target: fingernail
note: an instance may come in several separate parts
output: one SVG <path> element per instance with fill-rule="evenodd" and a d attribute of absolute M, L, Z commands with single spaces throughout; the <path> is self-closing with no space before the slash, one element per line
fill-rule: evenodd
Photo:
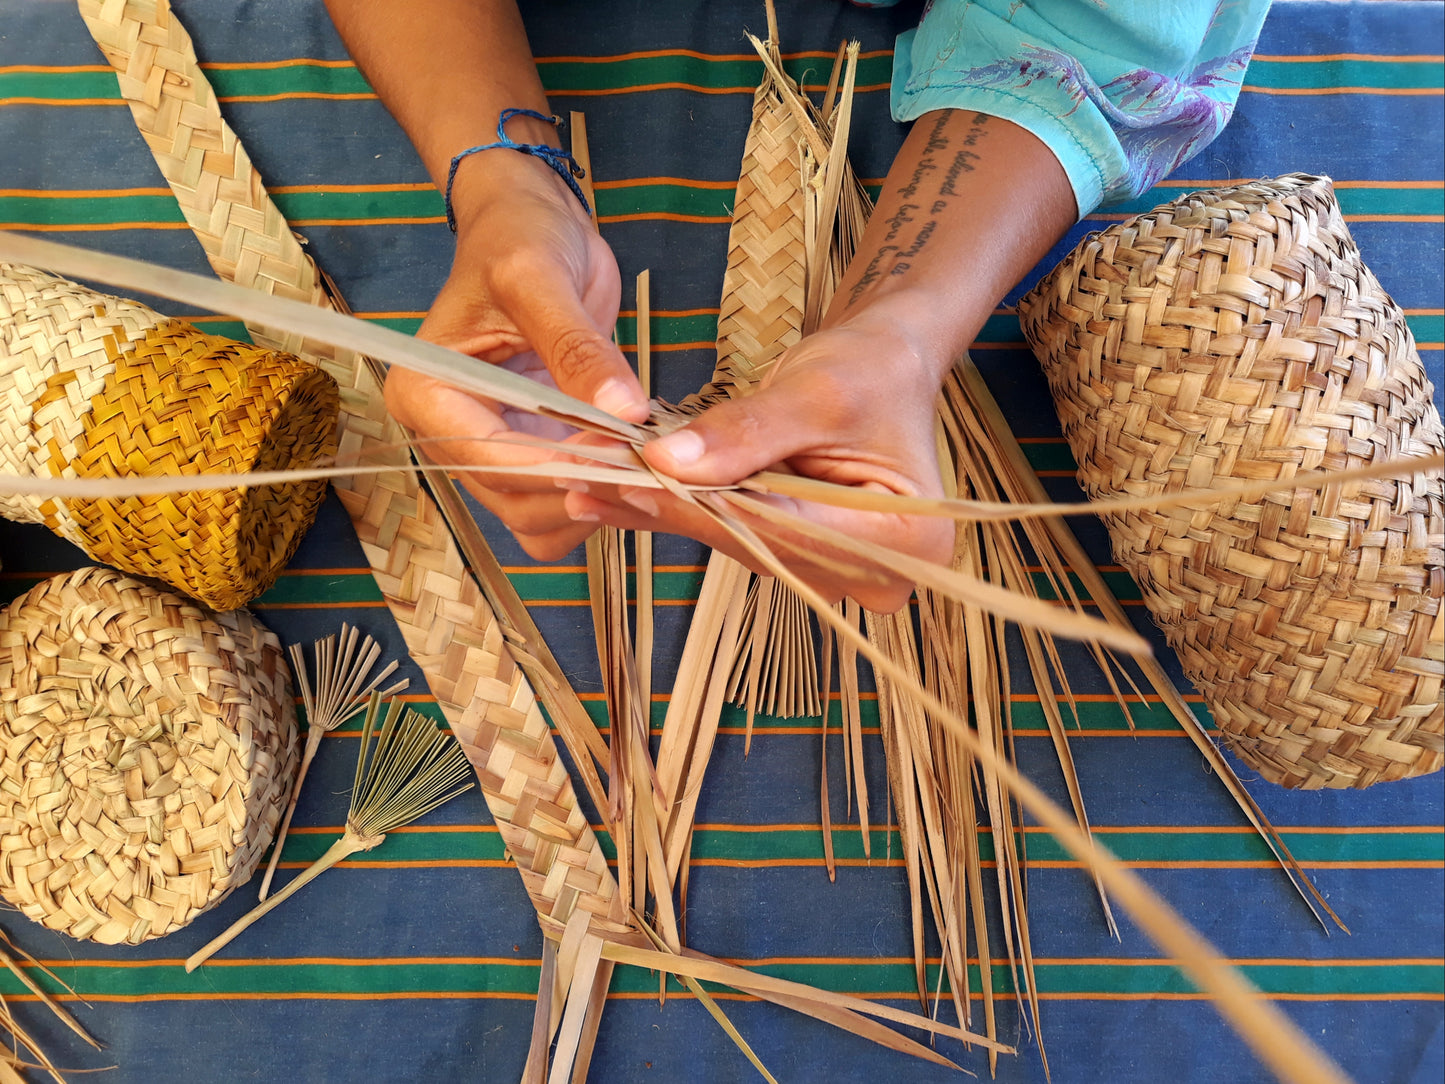
<path fill-rule="evenodd" d="M 573 492 L 585 494 L 589 492 L 589 488 L 586 482 L 579 480 L 567 478 L 558 478 L 554 480 L 554 484 L 557 488 Z"/>
<path fill-rule="evenodd" d="M 659 513 L 659 505 L 652 495 L 645 490 L 636 488 L 630 489 L 623 488 L 619 490 L 619 496 L 626 503 L 650 517 L 656 517 Z"/>
<path fill-rule="evenodd" d="M 583 522 L 590 523 L 599 522 L 600 518 L 597 514 L 590 512 L 581 512 L 577 513 L 569 513 L 571 519 L 575 522 Z"/>
<path fill-rule="evenodd" d="M 614 378 L 606 381 L 601 385 L 594 396 L 593 403 L 598 408 L 615 416 L 621 416 L 635 412 L 641 403 L 635 392 L 621 381 Z"/>
<path fill-rule="evenodd" d="M 656 446 L 673 460 L 678 465 L 689 465 L 698 461 L 705 451 L 704 441 L 699 435 L 689 429 L 683 429 L 657 440 Z"/>

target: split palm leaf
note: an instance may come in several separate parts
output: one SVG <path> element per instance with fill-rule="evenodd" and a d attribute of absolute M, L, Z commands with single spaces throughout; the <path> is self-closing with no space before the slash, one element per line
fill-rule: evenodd
<path fill-rule="evenodd" d="M 398 668 L 395 661 L 388 662 L 378 673 L 368 675 L 380 656 L 380 648 L 370 635 L 362 637 L 358 643 L 358 629 L 343 623 L 339 639 L 335 634 L 314 642 L 315 680 L 310 677 L 301 645 L 290 645 L 293 673 L 299 686 L 307 722 L 307 737 L 292 791 L 259 891 L 259 897 L 263 902 L 267 897 L 304 781 L 325 734 L 335 729 L 364 709 L 371 694 Z M 409 679 L 404 679 L 379 692 L 380 698 L 389 699 L 408 687 Z"/>
<path fill-rule="evenodd" d="M 192 955 L 184 962 L 187 972 L 194 970 L 246 929 L 323 872 L 355 853 L 369 851 L 384 842 L 387 834 L 415 820 L 471 787 L 471 770 L 460 745 L 430 719 L 392 700 L 382 718 L 380 695 L 373 691 L 368 701 L 356 766 L 351 803 L 343 835 L 315 862 L 285 886 Z"/>

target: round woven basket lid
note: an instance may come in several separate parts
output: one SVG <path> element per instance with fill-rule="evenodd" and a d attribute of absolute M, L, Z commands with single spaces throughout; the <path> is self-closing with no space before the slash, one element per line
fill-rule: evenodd
<path fill-rule="evenodd" d="M 1235 481 L 1283 480 L 1314 470 L 1339 471 L 1406 458 L 1441 457 L 1445 433 L 1404 314 L 1366 266 L 1344 222 L 1329 179 L 1298 174 L 1191 194 L 1088 237 L 1019 304 L 1021 324 L 1045 371 L 1085 489 L 1093 496 L 1156 495 Z M 1445 763 L 1441 695 L 1445 661 L 1445 500 L 1440 472 L 1402 469 L 1394 478 L 1295 489 L 1285 485 L 1262 498 L 1124 513 L 1106 517 L 1115 554 L 1133 577 L 1228 744 L 1266 779 L 1291 787 L 1354 787 L 1436 771 Z"/>
<path fill-rule="evenodd" d="M 108 569 L 87 568 L 44 581 L 0 611 L 0 895 L 26 915 L 52 929 L 105 944 L 137 944 L 179 929 L 249 878 L 269 843 L 287 798 L 298 759 L 294 702 L 279 640 L 245 611 L 216 614 L 177 594 Z"/>

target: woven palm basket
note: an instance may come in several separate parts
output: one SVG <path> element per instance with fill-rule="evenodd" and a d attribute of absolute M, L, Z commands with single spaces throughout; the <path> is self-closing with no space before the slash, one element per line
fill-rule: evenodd
<path fill-rule="evenodd" d="M 335 381 L 323 371 L 293 356 L 213 336 L 141 306 L 30 268 L 0 264 L 0 471 L 40 477 L 137 477 L 276 469 L 304 465 L 334 452 L 338 397 Z M 269 587 L 291 556 L 325 495 L 325 481 L 300 481 L 282 486 L 238 487 L 150 497 L 57 500 L 24 496 L 0 497 L 0 513 L 14 520 L 43 523 L 96 560 L 139 575 L 155 577 L 220 611 L 241 606 Z"/>
<path fill-rule="evenodd" d="M 86 568 L 44 581 L 0 612 L 0 896 L 34 920 L 75 937 L 107 944 L 137 944 L 181 928 L 250 877 L 273 835 L 297 765 L 296 712 L 279 640 L 244 610 L 217 615 L 180 596 L 109 569 Z"/>
<path fill-rule="evenodd" d="M 1404 315 L 1363 263 L 1326 178 L 1293 175 L 1193 194 L 1090 236 L 1018 305 L 1024 332 L 1043 365 L 1085 489 L 1094 497 L 1164 493 L 1237 480 L 1273 480 L 1317 469 L 1342 470 L 1400 457 L 1441 455 L 1442 425 Z M 1204 698 L 1226 743 L 1265 778 L 1291 788 L 1358 787 L 1439 770 L 1442 765 L 1442 529 L 1442 482 L 1439 470 L 1376 481 L 1276 491 L 1263 498 L 1107 516 L 1115 556 L 1137 580 L 1150 610 Z"/>

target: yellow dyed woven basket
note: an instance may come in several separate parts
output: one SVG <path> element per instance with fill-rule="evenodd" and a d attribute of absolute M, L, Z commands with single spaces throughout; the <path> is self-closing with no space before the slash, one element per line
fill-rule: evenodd
<path fill-rule="evenodd" d="M 1403 313 L 1361 260 L 1327 178 L 1292 175 L 1193 194 L 1090 236 L 1019 305 L 1024 332 L 1044 366 L 1084 487 L 1093 497 L 1165 493 L 1233 480 L 1277 479 L 1316 469 L 1338 470 L 1443 451 L 1441 421 Z M 1107 519 L 1115 555 L 1138 581 L 1149 608 L 1207 703 L 1226 742 L 1267 779 L 1292 787 L 1358 787 L 1438 770 L 1442 765 L 1442 596 L 1445 592 L 1445 504 L 1439 470 L 1385 480 L 1274 492 L 1265 498 L 1115 515 Z"/>
<path fill-rule="evenodd" d="M 293 695 L 279 640 L 244 610 L 219 615 L 171 592 L 107 569 L 86 568 L 44 581 L 0 612 L 0 896 L 34 920 L 75 937 L 110 944 L 137 944 L 179 929 L 250 878 L 273 835 L 294 779 L 298 755 Z"/>
<path fill-rule="evenodd" d="M 323 371 L 290 355 L 212 336 L 132 302 L 110 297 L 41 271 L 0 264 L 0 470 L 20 475 L 79 478 L 242 472 L 306 465 L 334 452 L 338 394 L 334 380 Z M 220 611 L 241 606 L 271 585 L 294 551 L 325 494 L 325 481 L 302 481 L 281 486 L 216 489 L 164 496 L 62 501 L 0 495 L 0 514 L 19 521 L 43 523 L 97 560 L 132 573 L 155 577 Z"/>

